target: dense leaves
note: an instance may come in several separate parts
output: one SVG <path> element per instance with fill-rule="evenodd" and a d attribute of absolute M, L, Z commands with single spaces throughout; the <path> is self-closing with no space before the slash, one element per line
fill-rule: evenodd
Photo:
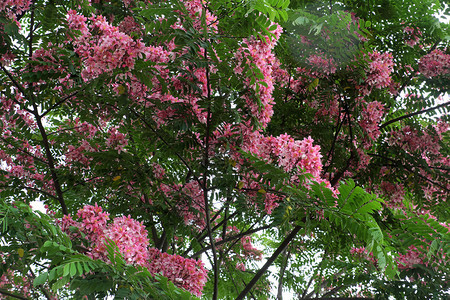
<path fill-rule="evenodd" d="M 7 0 L 0 4 L 0 210 L 0 298 L 35 299 L 238 299 L 266 299 L 367 296 L 382 299 L 446 299 L 449 294 L 449 197 L 450 183 L 448 90 L 450 77 L 449 8 L 445 1 L 365 1 L 277 0 L 225 1 L 171 0 L 167 1 Z"/>

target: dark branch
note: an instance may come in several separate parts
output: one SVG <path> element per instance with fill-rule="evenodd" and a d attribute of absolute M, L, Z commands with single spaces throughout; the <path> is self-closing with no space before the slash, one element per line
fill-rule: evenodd
<path fill-rule="evenodd" d="M 242 233 L 230 236 L 225 239 L 215 243 L 216 247 L 236 239 L 239 239 L 243 237 L 262 230 L 270 228 L 273 225 L 266 225 L 254 229 L 248 230 Z M 191 258 L 196 258 L 200 256 L 203 253 L 211 249 L 211 246 L 207 246 L 199 251 L 192 255 Z"/>
<path fill-rule="evenodd" d="M 247 295 L 257 282 L 267 270 L 273 263 L 278 256 L 280 255 L 293 239 L 294 239 L 301 228 L 301 226 L 297 225 L 296 225 L 291 232 L 280 245 L 264 265 L 257 273 L 238 296 L 235 300 L 243 300 L 245 297 Z"/>
<path fill-rule="evenodd" d="M 0 294 L 2 294 L 13 298 L 25 300 L 30 300 L 30 299 L 20 295 L 14 294 L 11 293 L 6 290 L 5 290 L 1 288 L 0 289 Z"/>
<path fill-rule="evenodd" d="M 405 119 L 431 111 L 450 105 L 450 101 L 438 105 L 430 108 L 425 109 L 412 113 L 404 115 L 386 122 L 379 126 L 380 130 L 381 129 L 391 124 L 402 120 Z"/>

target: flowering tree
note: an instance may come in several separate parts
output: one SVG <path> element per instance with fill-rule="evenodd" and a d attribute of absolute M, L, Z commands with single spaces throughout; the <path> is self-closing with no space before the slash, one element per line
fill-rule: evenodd
<path fill-rule="evenodd" d="M 167 1 L 7 0 L 0 3 L 0 218 L 2 226 L 0 298 L 33 299 L 98 299 L 112 296 L 119 299 L 245 299 L 283 298 L 283 291 L 301 298 L 358 295 L 418 299 L 448 297 L 450 236 L 448 200 L 450 187 L 448 92 L 450 73 L 449 27 L 436 18 L 437 13 L 448 17 L 448 7 L 436 0 L 382 1 L 382 5 L 364 1 L 213 1 L 179 0 Z M 46 213 L 29 208 L 34 201 L 45 204 Z"/>

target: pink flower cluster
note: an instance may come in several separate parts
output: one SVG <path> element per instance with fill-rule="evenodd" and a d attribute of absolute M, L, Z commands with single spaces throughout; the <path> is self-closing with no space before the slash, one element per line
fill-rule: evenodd
<path fill-rule="evenodd" d="M 264 136 L 258 132 L 244 132 L 244 141 L 241 147 L 243 151 L 249 152 L 270 163 L 275 163 L 285 171 L 291 174 L 289 181 L 294 184 L 298 184 L 299 176 L 304 174 L 308 174 L 312 175 L 311 180 L 320 183 L 324 183 L 327 188 L 332 188 L 328 181 L 321 178 L 322 163 L 321 161 L 320 146 L 313 144 L 314 140 L 310 137 L 300 140 L 296 140 L 286 133 L 277 137 L 271 136 Z M 257 190 L 261 189 L 259 182 L 255 181 L 258 176 L 252 173 L 247 173 L 243 180 L 244 188 L 249 190 L 248 195 L 251 198 L 255 198 Z M 270 214 L 283 198 L 271 193 L 264 193 L 265 209 L 266 213 Z M 307 187 L 309 182 L 304 183 Z M 335 194 L 338 192 L 332 189 Z M 242 159 L 237 158 L 238 161 Z"/>
<path fill-rule="evenodd" d="M 128 144 L 128 140 L 124 134 L 118 131 L 118 127 L 112 127 L 108 130 L 109 136 L 106 140 L 106 146 L 113 148 L 118 151 L 119 154 L 125 150 L 125 148 Z"/>
<path fill-rule="evenodd" d="M 73 238 L 73 233 L 67 230 L 72 226 L 78 228 L 92 244 L 87 254 L 93 258 L 108 261 L 105 243 L 108 239 L 114 241 L 121 253 L 129 264 L 136 264 L 144 266 L 148 263 L 148 254 L 147 249 L 149 244 L 145 227 L 140 223 L 130 217 L 119 217 L 114 219 L 112 224 L 106 224 L 109 219 L 109 214 L 103 211 L 96 203 L 95 206 L 87 205 L 78 211 L 77 215 L 81 221 L 74 221 L 70 216 L 66 216 L 61 220 L 57 221 L 61 228 Z"/>
<path fill-rule="evenodd" d="M 204 195 L 203 191 L 199 185 L 197 181 L 193 180 L 183 185 L 174 185 L 170 186 L 165 184 L 160 184 L 160 190 L 164 193 L 166 197 L 170 198 L 175 199 L 176 202 L 175 206 L 178 214 L 184 218 L 184 224 L 194 226 L 198 230 L 203 230 L 206 224 L 205 221 L 205 216 L 204 199 Z"/>
<path fill-rule="evenodd" d="M 142 33 L 142 29 L 140 24 L 138 24 L 132 16 L 127 16 L 121 21 L 118 27 L 119 30 L 127 35 L 136 34 L 140 35 Z"/>
<path fill-rule="evenodd" d="M 14 293 L 28 299 L 31 299 L 32 284 L 29 277 L 18 274 L 14 271 L 10 269 L 6 269 L 0 278 L 0 288 L 9 291 L 14 291 Z M 12 298 L 4 294 L 0 294 L 0 299 L 10 299 Z"/>
<path fill-rule="evenodd" d="M 419 42 L 420 38 L 422 35 L 422 33 L 418 27 L 415 28 L 413 27 L 406 26 L 403 30 L 403 31 L 405 35 L 405 42 L 408 46 L 413 47 Z"/>
<path fill-rule="evenodd" d="M 3 150 L 0 150 L 0 171 L 2 174 L 0 181 L 4 186 L 5 184 L 2 180 L 13 180 L 14 178 L 20 180 L 24 187 L 36 188 L 52 194 L 53 192 L 52 181 L 45 177 L 45 173 L 35 165 L 37 159 L 46 162 L 41 146 L 30 141 L 21 139 L 16 133 L 24 130 L 33 129 L 37 127 L 34 117 L 27 111 L 18 109 L 18 105 L 15 102 L 22 102 L 21 94 L 17 90 L 16 95 L 16 101 L 0 96 L 0 138 L 3 144 Z"/>
<path fill-rule="evenodd" d="M 271 136 L 266 137 L 261 134 L 257 134 L 248 144 L 244 145 L 243 149 L 259 156 L 269 162 L 275 162 L 287 172 L 291 171 L 295 168 L 305 173 L 310 173 L 314 178 L 319 179 L 322 168 L 320 149 L 319 145 L 313 145 L 314 140 L 310 137 L 300 140 L 296 140 L 287 134 L 283 134 L 277 137 Z"/>
<path fill-rule="evenodd" d="M 33 72 L 44 71 L 53 71 L 61 73 L 66 73 L 67 71 L 63 63 L 58 59 L 58 55 L 56 52 L 57 47 L 54 47 L 53 43 L 48 43 L 46 48 L 41 48 L 34 51 L 32 55 L 32 60 L 40 64 L 32 64 Z"/>
<path fill-rule="evenodd" d="M 403 184 L 393 183 L 388 181 L 384 181 L 380 184 L 380 188 L 381 190 L 383 195 L 388 195 L 386 196 L 390 199 L 386 203 L 388 207 L 393 208 L 404 208 L 403 200 L 405 193 L 404 189 Z"/>
<path fill-rule="evenodd" d="M 353 247 L 352 249 L 351 247 L 350 254 L 357 256 L 364 257 L 366 254 L 367 256 L 367 249 L 366 251 L 365 247 L 358 247 L 360 248 Z"/>
<path fill-rule="evenodd" d="M 214 29 L 212 30 L 217 30 L 217 17 L 211 13 L 208 9 L 204 9 L 205 7 L 203 0 L 184 0 L 180 2 L 182 2 L 186 8 L 189 14 L 193 21 L 193 25 L 195 29 L 201 31 L 203 30 L 203 26 L 201 22 L 203 12 L 206 11 L 205 19 L 208 29 L 209 30 Z"/>
<path fill-rule="evenodd" d="M 390 74 L 393 72 L 393 68 L 394 64 L 392 54 L 386 52 L 382 54 L 376 51 L 369 53 L 369 59 L 370 59 L 366 82 L 370 87 L 374 87 L 379 89 L 388 87 L 392 81 Z"/>
<path fill-rule="evenodd" d="M 96 77 L 105 72 L 110 72 L 118 68 L 124 68 L 133 69 L 135 60 L 143 56 L 144 46 L 142 42 L 133 40 L 130 36 L 120 31 L 118 27 L 110 25 L 103 16 L 93 16 L 89 18 L 91 22 L 89 26 L 86 24 L 87 18 L 78 14 L 73 10 L 69 10 L 68 17 L 69 29 L 82 32 L 81 34 L 75 37 L 73 41 L 75 48 L 75 52 L 80 56 L 83 61 L 84 67 L 81 73 L 82 78 L 86 81 Z"/>
<path fill-rule="evenodd" d="M 4 0 L 0 1 L 0 14 L 3 10 L 9 18 L 15 18 L 16 15 L 19 15 L 28 10 L 30 6 L 32 1 L 30 0 Z"/>
<path fill-rule="evenodd" d="M 129 263 L 134 263 L 145 266 L 148 261 L 148 250 L 149 242 L 147 236 L 147 232 L 144 226 L 139 222 L 133 219 L 129 216 L 123 216 L 114 219 L 112 224 L 111 224 L 103 231 L 104 239 L 109 239 L 115 242 L 125 259 Z M 105 244 L 98 244 L 98 248 L 94 250 L 104 252 L 104 250 L 100 247 Z"/>
<path fill-rule="evenodd" d="M 202 262 L 191 259 L 187 259 L 180 256 L 163 253 L 156 249 L 149 247 L 148 233 L 143 224 L 135 220 L 129 216 L 125 216 L 114 218 L 113 222 L 108 225 L 109 214 L 103 211 L 101 207 L 95 204 L 95 206 L 87 205 L 78 211 L 77 215 L 81 221 L 75 221 L 69 216 L 65 216 L 60 220 L 56 220 L 60 227 L 73 238 L 78 238 L 82 235 L 73 232 L 70 227 L 78 228 L 81 233 L 83 233 L 91 244 L 88 250 L 87 254 L 94 259 L 99 259 L 108 262 L 106 244 L 108 240 L 114 241 L 127 263 L 140 265 L 149 269 L 152 274 L 159 273 L 166 277 L 176 285 L 200 297 L 204 286 L 207 280 L 207 272 Z"/>
<path fill-rule="evenodd" d="M 361 114 L 361 119 L 359 122 L 359 124 L 364 130 L 366 132 L 370 139 L 375 140 L 380 134 L 379 128 L 379 124 L 384 114 L 384 105 L 377 101 L 371 101 L 373 102 L 366 103 Z"/>
<path fill-rule="evenodd" d="M 420 59 L 419 64 L 419 72 L 428 78 L 450 74 L 450 54 L 445 53 L 439 49 L 436 49 L 431 52 Z"/>
<path fill-rule="evenodd" d="M 236 74 L 242 74 L 243 70 L 240 65 L 244 63 L 254 63 L 261 72 L 264 79 L 256 79 L 257 82 L 251 83 L 250 77 L 245 80 L 246 85 L 253 89 L 257 94 L 261 102 L 260 106 L 257 101 L 248 95 L 243 96 L 247 104 L 251 111 L 252 116 L 257 118 L 262 126 L 262 127 L 266 127 L 270 120 L 273 114 L 273 104 L 274 100 L 272 94 L 274 89 L 272 72 L 273 66 L 277 65 L 277 59 L 272 51 L 276 44 L 281 34 L 282 30 L 281 26 L 277 25 L 276 29 L 271 33 L 275 34 L 273 38 L 266 37 L 265 40 L 259 39 L 252 37 L 243 41 L 245 45 L 239 49 L 235 55 L 238 66 L 234 69 Z M 259 81 L 263 83 L 258 83 Z"/>
<path fill-rule="evenodd" d="M 410 126 L 405 126 L 400 130 L 391 132 L 391 135 L 388 141 L 391 146 L 395 146 L 400 148 L 404 151 L 411 154 L 420 155 L 421 158 L 428 166 L 444 170 L 450 166 L 450 161 L 449 157 L 440 151 L 441 147 L 441 141 L 443 138 L 443 133 L 449 130 L 449 125 L 445 122 L 440 121 L 434 126 L 434 130 L 421 130 L 413 128 Z M 448 197 L 448 190 L 450 187 L 450 182 L 442 182 L 440 186 L 434 184 L 435 178 L 424 168 L 418 168 L 417 171 L 424 180 L 422 183 L 422 188 L 425 198 L 428 202 L 423 204 L 426 206 L 434 205 L 440 201 L 445 201 Z"/>
<path fill-rule="evenodd" d="M 392 145 L 396 145 L 409 152 L 419 151 L 425 154 L 432 154 L 439 155 L 440 146 L 438 142 L 439 140 L 439 136 L 433 136 L 424 131 L 420 133 L 415 129 L 409 126 L 405 126 L 399 131 L 395 131 L 391 132 L 391 136 L 389 139 L 389 143 Z"/>
<path fill-rule="evenodd" d="M 151 248 L 149 251 L 149 258 L 150 258 L 148 266 L 149 271 L 153 274 L 159 273 L 166 277 L 176 285 L 179 287 L 183 288 L 195 295 L 201 297 L 203 288 L 207 281 L 207 271 L 204 267 L 203 262 L 199 260 L 188 259 L 178 255 L 171 255 L 167 253 L 161 253 L 158 249 Z"/>
<path fill-rule="evenodd" d="M 87 156 L 83 153 L 88 152 L 93 152 L 97 151 L 85 140 L 82 140 L 84 141 L 81 141 L 81 145 L 78 147 L 72 146 L 74 145 L 69 145 L 66 154 L 65 152 L 66 163 L 69 165 L 73 163 L 74 162 L 78 162 L 85 166 L 89 165 L 92 158 Z"/>
<path fill-rule="evenodd" d="M 411 245 L 408 249 L 407 253 L 403 255 L 401 253 L 397 259 L 398 268 L 401 269 L 409 269 L 413 268 L 413 265 L 418 264 L 423 264 L 424 262 L 423 257 L 424 259 L 424 254 L 419 251 L 418 250 L 415 246 Z"/>
<path fill-rule="evenodd" d="M 336 65 L 333 58 L 328 58 L 325 54 L 321 53 L 317 53 L 319 54 L 314 54 L 309 56 L 307 59 L 308 63 L 315 69 L 319 72 L 314 72 L 312 73 L 318 76 L 319 76 L 323 74 L 329 75 L 335 73 L 337 69 L 336 70 Z"/>
<path fill-rule="evenodd" d="M 85 233 L 88 234 L 88 237 L 93 240 L 98 238 L 98 236 L 103 235 L 103 231 L 105 230 L 107 223 L 109 219 L 109 213 L 103 211 L 103 209 L 96 204 L 93 206 L 88 205 L 77 211 L 77 215 L 81 220 L 81 225 Z"/>
<path fill-rule="evenodd" d="M 365 259 L 375 264 L 377 263 L 377 261 L 373 255 L 373 253 L 372 252 L 368 253 L 367 249 L 364 248 L 366 247 L 360 247 L 358 248 L 354 247 L 350 249 L 350 254 L 356 258 Z"/>
<path fill-rule="evenodd" d="M 256 260 L 261 260 L 262 258 L 262 251 L 253 246 L 253 245 L 251 242 L 251 236 L 246 236 L 241 239 L 241 243 L 243 248 L 243 253 L 244 257 L 249 258 Z"/>

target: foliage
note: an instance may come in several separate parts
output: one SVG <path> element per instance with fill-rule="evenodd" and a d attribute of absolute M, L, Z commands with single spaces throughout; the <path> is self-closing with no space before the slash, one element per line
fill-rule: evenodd
<path fill-rule="evenodd" d="M 283 299 L 287 294 L 298 298 L 367 296 L 382 299 L 446 299 L 449 294 L 449 197 L 450 183 L 448 93 L 450 70 L 449 25 L 436 17 L 448 18 L 450 9 L 444 0 L 375 1 L 269 0 L 224 1 L 172 0 L 167 1 L 99 0 L 6 0 L 0 4 L 0 208 L 1 233 L 0 298 L 31 299 L 223 299 Z M 45 212 L 30 208 L 38 203 L 45 205 Z"/>

